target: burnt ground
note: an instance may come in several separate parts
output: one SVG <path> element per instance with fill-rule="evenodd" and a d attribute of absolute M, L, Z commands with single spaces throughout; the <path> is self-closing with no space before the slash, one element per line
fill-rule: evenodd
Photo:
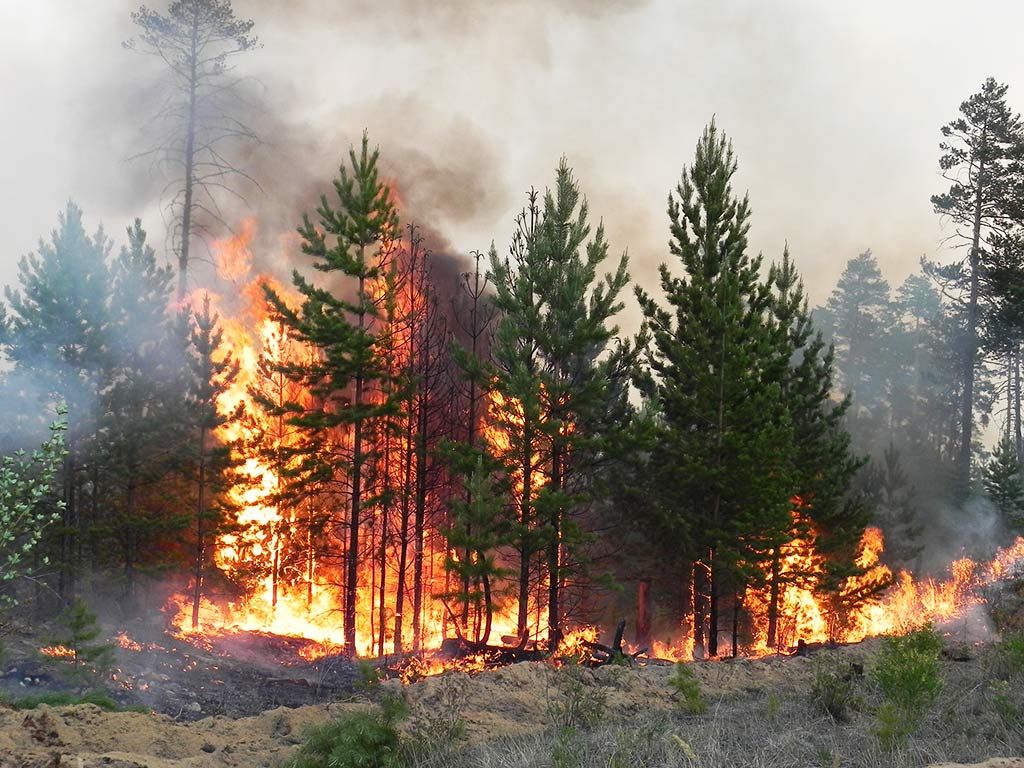
<path fill-rule="evenodd" d="M 352 694 L 361 679 L 357 665 L 337 653 L 309 661 L 299 652 L 315 644 L 303 640 L 258 633 L 225 633 L 188 639 L 171 634 L 161 621 L 135 622 L 104 629 L 113 646 L 114 663 L 108 675 L 76 673 L 67 662 L 46 656 L 39 649 L 48 644 L 46 629 L 21 627 L 2 637 L 4 652 L 0 668 L 0 695 L 12 699 L 56 693 L 77 693 L 85 689 L 101 690 L 120 705 L 145 707 L 180 720 L 197 720 L 211 715 L 250 716 L 279 706 L 292 707 L 333 702 Z M 119 645 L 116 637 L 122 631 L 126 639 Z"/>

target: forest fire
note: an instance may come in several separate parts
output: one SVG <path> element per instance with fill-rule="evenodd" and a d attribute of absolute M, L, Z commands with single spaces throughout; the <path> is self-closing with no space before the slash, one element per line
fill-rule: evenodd
<path fill-rule="evenodd" d="M 309 660 L 346 651 L 339 625 L 345 575 L 343 561 L 326 553 L 338 548 L 333 514 L 308 499 L 282 494 L 282 475 L 296 470 L 294 449 L 302 438 L 282 410 L 268 416 L 266 404 L 313 400 L 283 375 L 281 366 L 316 355 L 270 316 L 260 286 L 270 278 L 253 275 L 249 246 L 257 224 L 249 219 L 237 237 L 217 243 L 215 251 L 222 278 L 243 283 L 244 307 L 221 319 L 226 350 L 239 366 L 239 374 L 216 402 L 221 415 L 243 412 L 218 435 L 240 457 L 228 495 L 233 515 L 217 536 L 212 563 L 237 590 L 227 598 L 202 597 L 195 626 L 190 597 L 181 594 L 172 599 L 175 628 L 198 641 L 226 632 L 253 632 L 305 639 L 297 655 Z M 356 654 L 365 657 L 440 648 L 448 637 L 481 638 L 480 616 L 457 616 L 445 597 L 453 592 L 445 560 L 463 558 L 465 553 L 445 551 L 442 529 L 448 518 L 417 476 L 426 466 L 416 460 L 411 428 L 377 434 L 371 470 L 377 500 L 368 521 L 366 547 L 376 555 L 359 564 Z M 879 528 L 866 529 L 856 559 L 864 574 L 843 584 L 840 594 L 854 594 L 878 584 L 891 584 L 881 595 L 840 613 L 814 591 L 808 577 L 823 566 L 811 539 L 798 536 L 780 553 L 775 640 L 768 640 L 770 588 L 747 588 L 741 599 L 751 629 L 738 651 L 746 656 L 794 649 L 799 643 L 854 642 L 869 636 L 905 632 L 926 623 L 952 620 L 983 601 L 980 591 L 1024 557 L 1023 539 L 986 564 L 964 559 L 953 562 L 948 579 L 916 578 L 905 572 L 894 573 L 881 562 L 885 542 Z M 405 271 L 398 307 L 392 306 L 374 320 L 379 334 L 387 337 L 393 366 L 408 365 L 418 328 L 409 318 L 428 304 L 417 276 L 416 252 L 395 247 L 389 267 L 368 290 L 375 298 L 386 293 L 381 283 Z M 520 639 L 514 603 L 497 603 L 491 619 L 491 635 L 532 647 L 544 629 L 543 608 L 548 585 L 542 573 L 530 590 L 528 638 Z M 511 431 L 523 426 L 523 406 L 490 391 L 481 423 L 482 438 L 495 452 L 512 449 Z M 455 658 L 428 652 L 401 669 L 405 680 L 455 668 L 472 671 L 488 664 L 485 653 L 468 653 Z M 653 640 L 648 654 L 667 659 L 690 659 L 695 651 L 692 639 L 685 634 L 668 642 Z M 566 633 L 558 649 L 563 656 L 579 655 L 599 638 L 596 628 L 585 626 Z M 402 488 L 421 493 L 422 516 L 413 530 L 399 527 L 396 516 L 408 524 L 410 499 L 394 498 Z M 530 461 L 532 497 L 545 485 L 548 470 L 535 452 Z M 415 567 L 422 581 L 414 607 L 409 605 L 410 578 Z M 523 470 L 511 473 L 513 496 L 523 496 Z M 407 419 L 416 418 L 414 398 L 410 398 Z M 353 436 L 342 431 L 336 439 L 349 445 Z M 398 614 L 402 604 L 416 612 Z"/>

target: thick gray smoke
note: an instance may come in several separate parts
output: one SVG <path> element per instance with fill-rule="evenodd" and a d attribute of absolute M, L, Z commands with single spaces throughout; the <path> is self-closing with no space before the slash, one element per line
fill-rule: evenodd
<path fill-rule="evenodd" d="M 711 114 L 734 139 L 741 166 L 736 186 L 750 189 L 754 213 L 752 246 L 773 257 L 787 240 L 816 300 L 823 298 L 848 257 L 871 246 L 893 279 L 911 270 L 921 253 L 936 254 L 944 234 L 927 200 L 938 188 L 937 131 L 988 73 L 1014 84 L 1024 82 L 1024 64 L 1015 56 L 1014 21 L 1024 13 L 1016 3 L 1000 2 L 1003 23 L 993 28 L 981 14 L 967 16 L 950 0 L 921 9 L 870 2 L 857 10 L 805 0 L 780 6 L 741 0 L 713 4 L 672 0 L 471 2 L 235 0 L 238 15 L 253 17 L 264 48 L 238 61 L 240 73 L 259 82 L 262 146 L 249 156 L 270 202 L 250 202 L 262 214 L 288 224 L 330 180 L 348 145 L 366 128 L 400 179 L 409 213 L 443 231 L 458 252 L 505 243 L 525 189 L 549 183 L 559 156 L 566 153 L 589 196 L 594 215 L 604 217 L 614 252 L 629 246 L 635 278 L 652 287 L 657 264 L 666 258 L 664 200 Z M 0 8 L 0 86 L 11 109 L 0 126 L 0 142 L 9 150 L 0 191 L 0 284 L 14 279 L 14 262 L 48 231 L 69 196 L 115 234 L 140 214 L 158 242 L 160 180 L 127 159 L 145 146 L 145 121 L 156 103 L 151 63 L 119 46 L 132 33 L 129 0 L 72 4 L 52 1 Z"/>

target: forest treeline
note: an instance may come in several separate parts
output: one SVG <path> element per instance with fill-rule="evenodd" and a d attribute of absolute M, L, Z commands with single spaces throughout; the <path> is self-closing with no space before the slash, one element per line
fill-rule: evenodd
<path fill-rule="evenodd" d="M 3 465 L 0 491 L 4 530 L 2 588 L 9 602 L 31 600 L 42 614 L 82 593 L 108 597 L 129 613 L 160 606 L 170 587 L 190 596 L 192 625 L 200 625 L 202 601 L 231 601 L 270 581 L 274 605 L 283 593 L 313 595 L 329 581 L 340 597 L 333 619 L 348 650 L 362 645 L 377 653 L 420 649 L 429 619 L 472 641 L 488 642 L 499 610 L 515 615 L 514 642 L 558 643 L 565 629 L 632 598 L 618 586 L 653 580 L 659 585 L 658 622 L 690 637 L 698 654 L 736 653 L 754 632 L 744 598 L 753 590 L 767 595 L 768 645 L 777 644 L 780 592 L 792 580 L 814 589 L 838 628 L 849 609 L 889 586 L 885 579 L 865 580 L 857 554 L 866 527 L 882 525 L 892 566 L 922 569 L 921 548 L 974 502 L 987 504 L 993 527 L 975 546 L 989 547 L 1024 525 L 1020 408 L 1021 291 L 1024 287 L 1024 130 L 1005 102 L 1006 88 L 989 79 L 943 131 L 941 166 L 951 185 L 932 201 L 965 239 L 962 257 L 944 266 L 927 261 L 894 292 L 869 251 L 851 259 L 826 304 L 812 311 L 794 259 L 787 251 L 767 260 L 748 247 L 753 205 L 735 188 L 738 163 L 731 143 L 712 120 L 667 201 L 669 246 L 657 286 L 632 284 L 626 254 L 616 257 L 565 160 L 544 192 L 531 191 L 511 228 L 508 251 L 472 254 L 454 276 L 426 246 L 415 223 L 403 222 L 368 138 L 352 149 L 319 205 L 300 222 L 291 285 L 264 280 L 259 301 L 266 316 L 243 397 L 226 402 L 244 366 L 208 293 L 185 291 L 193 224 L 186 214 L 202 181 L 200 156 L 185 164 L 171 266 L 162 265 L 138 220 L 118 252 L 102 229 L 88 235 L 80 209 L 69 203 L 50 238 L 24 259 L 0 309 Z M 136 15 L 152 47 L 201 23 L 214 25 L 236 54 L 252 46 L 251 24 L 235 20 L 229 3 L 195 0 L 173 4 L 168 17 Z M 261 487 L 252 460 L 277 479 L 259 498 L 276 513 L 262 522 L 239 522 L 246 488 Z M 633 300 L 642 309 L 643 327 L 630 339 L 615 318 Z M 798 572 L 781 564 L 797 542 L 818 555 Z M 190 121 L 179 146 L 191 156 L 207 144 Z M 990 458 L 980 438 L 992 417 L 1003 436 Z M 41 443 L 55 418 L 54 436 L 35 454 L 12 453 Z M 173 55 L 207 61 L 177 43 Z"/>

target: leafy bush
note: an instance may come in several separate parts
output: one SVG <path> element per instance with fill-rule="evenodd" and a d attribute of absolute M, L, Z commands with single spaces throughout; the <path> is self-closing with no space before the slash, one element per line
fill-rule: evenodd
<path fill-rule="evenodd" d="M 1006 679 L 991 682 L 988 688 L 987 696 L 993 708 L 1007 726 L 1016 727 L 1024 723 L 1024 713 L 1021 708 L 1014 700 L 1011 691 L 1011 685 Z"/>
<path fill-rule="evenodd" d="M 554 677 L 554 694 L 549 696 L 546 711 L 553 724 L 560 729 L 588 728 L 597 725 L 603 719 L 607 704 L 607 692 L 597 685 L 588 685 L 585 679 L 589 672 L 586 668 L 574 665 L 568 665 L 553 673 Z"/>
<path fill-rule="evenodd" d="M 701 714 L 706 711 L 707 705 L 702 695 L 699 682 L 696 678 L 690 666 L 683 662 L 678 662 L 675 667 L 673 673 L 668 679 L 668 683 L 673 689 L 677 707 L 690 714 Z"/>
<path fill-rule="evenodd" d="M 916 730 L 924 713 L 934 702 L 941 691 L 943 683 L 939 666 L 939 653 L 941 649 L 941 639 L 930 626 L 903 637 L 886 638 L 872 674 L 886 701 L 876 712 L 876 734 L 885 747 L 893 748 Z"/>
<path fill-rule="evenodd" d="M 1024 676 L 1024 634 L 1007 634 L 995 648 L 992 673 L 1001 680 L 1009 680 Z"/>
<path fill-rule="evenodd" d="M 858 690 L 858 674 L 852 666 L 840 664 L 836 658 L 824 655 L 816 658 L 811 691 L 812 702 L 837 722 L 846 722 L 850 717 L 850 713 L 860 708 L 862 700 Z"/>
<path fill-rule="evenodd" d="M 456 754 L 465 735 L 465 722 L 461 715 L 466 706 L 468 697 L 465 687 L 460 684 L 460 677 L 452 675 L 442 675 L 436 682 L 434 689 L 435 693 L 419 720 L 410 731 L 412 739 L 406 751 L 418 756 L 428 757 L 436 764 L 440 761 L 447 765 L 448 759 Z"/>
<path fill-rule="evenodd" d="M 905 710 L 891 702 L 885 702 L 876 711 L 876 721 L 874 733 L 884 747 L 891 750 L 901 743 L 916 729 L 916 725 L 907 718 Z"/>
<path fill-rule="evenodd" d="M 81 598 L 77 598 L 60 616 L 61 632 L 52 639 L 55 644 L 69 649 L 72 654 L 68 657 L 59 656 L 54 659 L 67 663 L 74 677 L 83 677 L 87 672 L 103 673 L 113 664 L 113 646 L 107 643 L 95 642 L 102 632 L 95 615 L 91 613 Z"/>
<path fill-rule="evenodd" d="M 927 628 L 902 637 L 892 637 L 886 639 L 874 670 L 873 675 L 887 701 L 901 708 L 908 714 L 918 718 L 937 698 L 943 685 L 938 662 L 941 641 L 933 630 Z"/>
<path fill-rule="evenodd" d="M 52 499 L 51 493 L 66 452 L 64 433 L 67 427 L 66 409 L 62 404 L 57 411 L 57 421 L 50 426 L 51 437 L 37 450 L 29 454 L 22 450 L 10 456 L 0 457 L 0 587 L 5 587 L 16 580 L 30 574 L 38 564 L 47 564 L 47 556 L 39 550 L 48 529 L 60 521 L 63 501 Z M 17 608 L 16 596 L 10 589 L 0 589 L 0 609 Z"/>
<path fill-rule="evenodd" d="M 367 693 L 376 690 L 384 678 L 383 674 L 380 668 L 371 661 L 364 659 L 357 660 L 357 679 L 354 685 L 356 689 Z"/>
<path fill-rule="evenodd" d="M 42 705 L 53 707 L 86 704 L 91 704 L 111 712 L 131 711 L 149 713 L 149 708 L 138 706 L 124 707 L 116 702 L 103 692 L 99 691 L 89 691 L 79 695 L 63 692 L 51 692 L 11 699 L 0 695 L 0 702 L 18 710 L 26 710 L 35 709 Z"/>
<path fill-rule="evenodd" d="M 288 764 L 292 768 L 401 768 L 406 765 L 396 724 L 404 717 L 407 711 L 404 699 L 399 696 L 392 696 L 382 700 L 379 706 L 371 710 L 357 712 L 310 729 L 306 733 L 297 757 Z"/>

